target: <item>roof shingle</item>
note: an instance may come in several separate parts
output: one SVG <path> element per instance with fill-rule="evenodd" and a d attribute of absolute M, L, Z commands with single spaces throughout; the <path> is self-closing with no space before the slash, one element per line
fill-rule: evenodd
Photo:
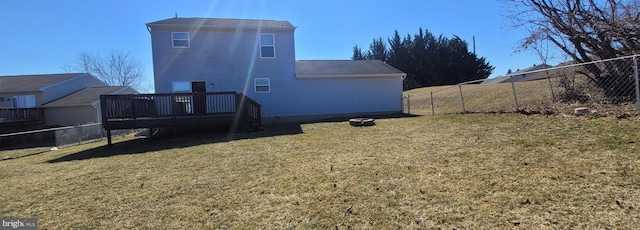
<path fill-rule="evenodd" d="M 241 28 L 246 29 L 279 29 L 292 30 L 296 28 L 289 21 L 268 20 L 246 19 L 211 18 L 172 18 L 149 23 L 146 25 L 152 28 L 157 27 L 189 27 L 206 28 L 229 29 L 237 29 Z"/>
<path fill-rule="evenodd" d="M 107 86 L 103 87 L 92 87 L 86 88 L 74 93 L 58 99 L 43 105 L 43 107 L 58 107 L 75 106 L 88 105 L 99 100 L 100 95 L 111 94 L 128 87 L 126 86 Z"/>
<path fill-rule="evenodd" d="M 400 75 L 404 75 L 405 73 L 379 60 L 305 60 L 303 61 L 296 61 L 296 75 L 299 77 L 319 77 L 326 76 L 324 77 L 339 76 L 379 76 Z"/>
<path fill-rule="evenodd" d="M 76 77 L 81 76 L 86 74 L 84 73 L 70 73 L 68 74 L 54 74 L 32 75 L 1 76 L 0 77 L 0 93 L 7 93 L 30 92 L 38 91 L 42 88 L 49 85 Z"/>

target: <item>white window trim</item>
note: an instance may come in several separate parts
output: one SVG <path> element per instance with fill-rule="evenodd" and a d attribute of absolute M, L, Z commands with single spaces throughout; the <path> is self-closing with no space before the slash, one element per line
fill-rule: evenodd
<path fill-rule="evenodd" d="M 276 58 L 276 54 L 275 43 L 276 43 L 275 34 L 271 33 L 260 33 L 258 38 L 260 43 L 260 57 L 263 58 Z M 261 36 L 264 35 L 271 35 L 272 37 L 273 45 L 263 45 L 262 43 Z M 264 57 L 262 53 L 262 47 L 272 47 L 273 49 L 273 57 Z"/>
<path fill-rule="evenodd" d="M 270 88 L 271 90 L 270 83 L 270 78 L 254 78 L 254 92 L 257 93 L 270 93 Z M 266 91 L 258 91 L 258 86 L 266 86 L 268 90 Z M 267 84 L 258 84 L 258 80 L 266 80 L 267 82 Z"/>
<path fill-rule="evenodd" d="M 190 33 L 188 32 L 171 32 L 171 38 L 172 36 L 171 43 L 173 48 L 190 48 Z M 186 33 L 187 35 L 187 39 L 174 39 L 174 34 L 176 34 L 177 33 Z M 187 42 L 187 46 L 175 46 L 175 42 L 173 42 L 177 40 L 186 40 Z"/>

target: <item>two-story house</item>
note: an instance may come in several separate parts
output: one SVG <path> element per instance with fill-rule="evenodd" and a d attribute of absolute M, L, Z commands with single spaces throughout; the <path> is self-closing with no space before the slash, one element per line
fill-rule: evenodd
<path fill-rule="evenodd" d="M 327 118 L 385 114 L 398 114 L 402 112 L 402 82 L 406 74 L 378 60 L 357 61 L 344 60 L 296 61 L 294 35 L 296 27 L 287 21 L 208 18 L 172 18 L 164 20 L 148 23 L 147 28 L 151 34 L 155 88 L 156 93 L 187 93 L 233 91 L 242 93 L 262 105 L 261 115 L 267 123 L 272 122 L 302 121 Z M 206 100 L 194 103 L 207 104 Z"/>

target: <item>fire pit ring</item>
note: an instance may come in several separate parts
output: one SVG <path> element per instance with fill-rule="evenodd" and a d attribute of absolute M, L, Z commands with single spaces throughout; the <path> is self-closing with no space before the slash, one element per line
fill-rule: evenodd
<path fill-rule="evenodd" d="M 371 118 L 352 118 L 354 119 L 350 119 L 349 122 L 351 126 L 371 126 L 375 125 L 375 119 Z"/>

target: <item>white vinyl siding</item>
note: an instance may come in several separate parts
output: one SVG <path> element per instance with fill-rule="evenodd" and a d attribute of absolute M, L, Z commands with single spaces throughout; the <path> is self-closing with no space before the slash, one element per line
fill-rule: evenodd
<path fill-rule="evenodd" d="M 274 34 L 260 34 L 260 52 L 261 58 L 275 58 L 275 41 Z"/>
<path fill-rule="evenodd" d="M 172 47 L 175 48 L 188 48 L 190 47 L 189 34 L 188 32 L 172 32 Z"/>
<path fill-rule="evenodd" d="M 269 93 L 270 91 L 270 79 L 268 78 L 256 78 L 254 79 L 255 91 L 257 93 Z"/>

